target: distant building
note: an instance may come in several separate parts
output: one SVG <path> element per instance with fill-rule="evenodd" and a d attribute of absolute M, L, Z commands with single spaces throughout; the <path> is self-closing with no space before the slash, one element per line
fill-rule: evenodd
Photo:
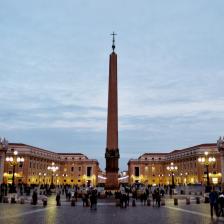
<path fill-rule="evenodd" d="M 35 147 L 30 145 L 14 143 L 10 143 L 6 152 L 6 156 L 11 156 L 11 149 L 18 151 L 18 155 L 22 156 L 24 159 L 24 163 L 19 164 L 15 166 L 15 183 L 40 184 L 49 184 L 53 183 L 59 185 L 67 184 L 76 185 L 89 185 L 96 186 L 97 182 L 98 173 L 99 165 L 98 161 L 94 159 L 90 159 L 86 156 L 80 153 L 58 153 Z M 5 161 L 4 168 L 3 182 L 7 183 L 11 183 L 12 179 L 13 167 L 9 165 L 9 163 Z M 49 165 L 50 167 L 53 161 L 57 167 L 58 165 L 58 170 L 53 173 L 51 170 L 47 170 Z"/>
<path fill-rule="evenodd" d="M 132 184 L 138 182 L 145 184 L 156 185 L 171 184 L 172 178 L 172 173 L 166 167 L 170 165 L 171 161 L 178 169 L 173 171 L 174 179 L 175 184 L 206 184 L 207 176 L 206 167 L 198 162 L 198 158 L 204 156 L 204 152 L 208 151 L 208 156 L 215 156 L 216 162 L 209 165 L 209 177 L 210 183 L 216 184 L 221 182 L 222 175 L 221 174 L 220 154 L 216 144 L 202 144 L 191 147 L 183 149 L 173 151 L 169 153 L 146 153 L 142 155 L 137 159 L 129 159 L 128 165 L 129 183 Z"/>

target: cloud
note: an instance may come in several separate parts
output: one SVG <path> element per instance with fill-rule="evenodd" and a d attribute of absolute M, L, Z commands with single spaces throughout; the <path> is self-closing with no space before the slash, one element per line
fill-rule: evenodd
<path fill-rule="evenodd" d="M 120 145 L 122 150 L 121 154 L 123 158 L 138 156 L 148 150 L 164 150 L 216 140 L 216 136 L 224 132 L 223 125 L 224 102 L 223 87 L 224 78 L 223 57 L 223 40 L 224 32 L 222 28 L 223 14 L 221 1 L 217 4 L 201 1 L 197 2 L 189 0 L 185 3 L 180 3 L 176 1 L 165 3 L 150 1 L 141 1 L 142 4 L 116 1 L 111 3 L 103 1 L 92 3 L 88 1 L 60 1 L 48 2 L 44 1 L 32 2 L 24 0 L 11 3 L 5 1 L 1 4 L 0 13 L 0 119 L 0 127 L 3 135 L 13 140 L 54 149 L 66 145 L 68 150 L 76 145 L 78 149 L 88 153 L 94 148 L 93 156 L 103 153 L 98 149 L 105 149 L 105 144 L 107 111 L 108 65 L 111 48 L 110 34 L 113 30 L 118 33 L 116 37 L 116 51 L 118 55 L 119 137 Z M 118 5 L 115 18 L 111 9 L 114 5 Z"/>

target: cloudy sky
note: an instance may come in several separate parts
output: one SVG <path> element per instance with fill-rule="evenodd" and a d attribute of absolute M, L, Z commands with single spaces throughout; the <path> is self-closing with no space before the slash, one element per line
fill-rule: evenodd
<path fill-rule="evenodd" d="M 199 144 L 215 142 L 220 135 L 224 134 L 224 0 L 192 0 L 141 0 L 137 1 L 125 0 L 106 1 L 102 0 L 40 0 L 36 1 L 24 0 L 0 0 L 0 136 L 4 136 L 11 142 L 23 143 L 59 152 L 81 152 L 100 161 L 101 168 L 105 169 L 105 162 L 107 103 L 108 73 L 109 54 L 111 53 L 111 32 L 116 31 L 116 51 L 118 55 L 119 127 L 120 169 L 124 170 L 129 159 L 136 158 L 146 152 L 166 152 Z"/>

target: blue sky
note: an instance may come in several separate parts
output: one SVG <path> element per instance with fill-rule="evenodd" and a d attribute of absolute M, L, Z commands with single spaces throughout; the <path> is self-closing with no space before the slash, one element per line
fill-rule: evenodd
<path fill-rule="evenodd" d="M 118 55 L 119 127 L 120 170 L 128 169 L 126 164 L 130 158 L 136 158 L 146 152 L 165 152 L 199 144 L 216 142 L 219 136 L 224 134 L 224 94 L 223 90 L 224 76 L 224 29 L 224 2 L 220 0 L 215 1 L 205 0 L 172 0 L 168 1 L 154 0 L 127 1 L 123 0 L 106 1 L 100 0 L 91 1 L 85 0 L 40 0 L 36 1 L 24 0 L 0 0 L 0 9 L 0 136 L 4 136 L 11 142 L 19 142 L 59 152 L 80 152 L 99 160 L 101 168 L 105 169 L 105 162 L 107 102 L 108 72 L 109 55 L 111 51 L 111 32 L 116 31 L 116 51 Z"/>

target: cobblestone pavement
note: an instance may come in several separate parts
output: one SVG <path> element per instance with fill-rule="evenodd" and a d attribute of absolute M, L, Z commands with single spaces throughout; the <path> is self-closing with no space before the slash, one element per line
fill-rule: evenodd
<path fill-rule="evenodd" d="M 3 224 L 46 224 L 50 224 L 59 223 L 57 224 L 72 223 L 110 224 L 131 223 L 139 224 L 150 223 L 157 224 L 161 223 L 182 224 L 198 224 L 203 223 L 207 224 L 212 223 L 216 224 L 220 223 L 224 223 L 224 217 L 211 219 L 209 212 L 209 204 L 202 203 L 197 205 L 193 199 L 190 205 L 186 205 L 185 200 L 179 200 L 178 206 L 174 206 L 173 199 L 166 199 L 166 205 L 159 208 L 150 206 L 143 206 L 138 200 L 135 208 L 130 205 L 127 209 L 114 206 L 116 201 L 110 200 L 99 200 L 97 210 L 92 210 L 88 207 L 83 207 L 81 201 L 77 202 L 75 207 L 72 207 L 70 203 L 63 200 L 61 206 L 57 207 L 55 204 L 55 197 L 49 197 L 47 207 L 43 207 L 41 201 L 35 206 L 28 203 L 24 204 L 0 204 L 0 223 Z"/>

